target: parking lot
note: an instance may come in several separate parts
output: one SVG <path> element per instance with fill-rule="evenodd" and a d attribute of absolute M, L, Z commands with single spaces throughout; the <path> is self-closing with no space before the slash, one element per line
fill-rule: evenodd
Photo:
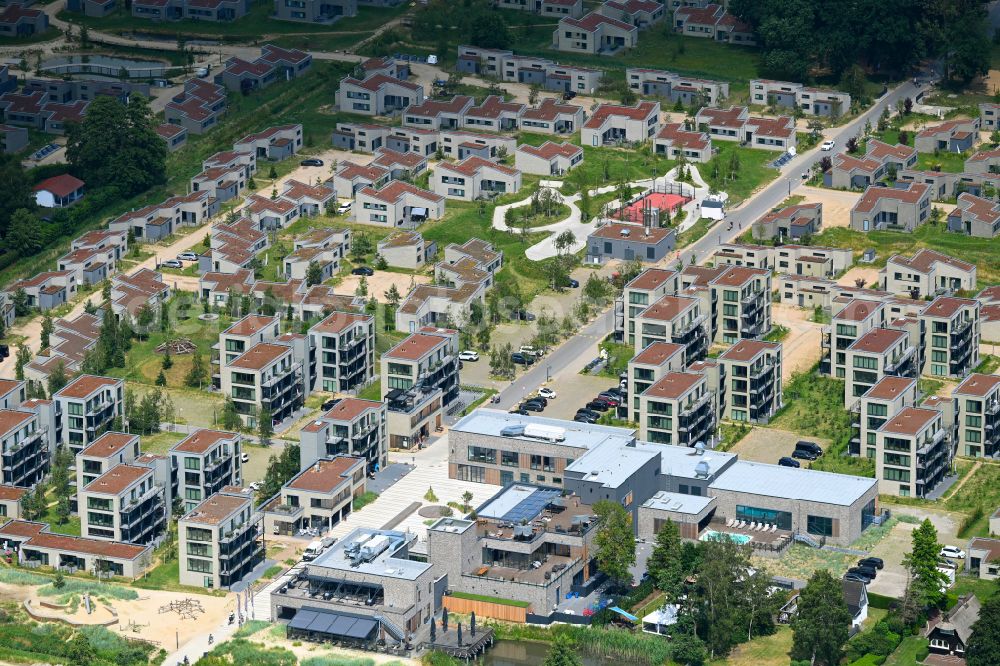
<path fill-rule="evenodd" d="M 801 440 L 814 442 L 825 450 L 829 444 L 828 440 L 812 437 L 805 437 L 793 432 L 771 428 L 755 427 L 745 437 L 732 448 L 731 452 L 739 454 L 739 459 L 772 464 L 776 464 L 782 456 L 791 456 L 797 442 Z M 809 461 L 801 460 L 802 466 L 807 467 Z"/>

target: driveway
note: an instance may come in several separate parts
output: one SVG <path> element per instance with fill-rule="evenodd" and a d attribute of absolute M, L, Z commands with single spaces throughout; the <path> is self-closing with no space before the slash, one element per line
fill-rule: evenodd
<path fill-rule="evenodd" d="M 794 432 L 772 428 L 753 427 L 751 431 L 729 451 L 739 454 L 740 459 L 771 464 L 776 464 L 781 457 L 791 456 L 797 442 L 803 440 L 803 436 Z M 830 443 L 826 440 L 810 437 L 806 439 L 816 443 L 825 449 Z M 808 466 L 808 461 L 801 461 L 803 468 Z"/>

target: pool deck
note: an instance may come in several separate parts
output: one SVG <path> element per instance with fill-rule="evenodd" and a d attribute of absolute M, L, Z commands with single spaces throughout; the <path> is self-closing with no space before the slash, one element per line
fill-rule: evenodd
<path fill-rule="evenodd" d="M 729 527 L 724 523 L 717 523 L 713 522 L 703 531 L 699 538 L 710 532 L 748 536 L 754 542 L 764 544 L 776 545 L 791 538 L 791 532 L 786 530 L 778 530 L 774 532 L 767 532 L 754 530 L 746 528 Z"/>

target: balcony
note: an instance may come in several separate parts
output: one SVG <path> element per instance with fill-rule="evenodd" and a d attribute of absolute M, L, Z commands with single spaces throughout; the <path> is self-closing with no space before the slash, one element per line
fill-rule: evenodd
<path fill-rule="evenodd" d="M 894 360 L 885 364 L 885 374 L 896 376 L 910 376 L 914 374 L 915 369 L 911 362 L 916 354 L 916 348 L 912 346 L 907 346 L 903 353 Z"/>
<path fill-rule="evenodd" d="M 149 490 L 126 503 L 122 505 L 121 512 L 123 515 L 131 511 L 142 504 L 147 500 L 163 493 L 163 488 L 154 484 Z"/>
<path fill-rule="evenodd" d="M 763 322 L 759 322 L 751 326 L 745 326 L 740 329 L 740 337 L 746 339 L 754 339 L 763 336 L 766 332 L 765 327 Z"/>
<path fill-rule="evenodd" d="M 220 530 L 218 541 L 220 545 L 230 543 L 242 536 L 249 530 L 257 526 L 261 519 L 261 515 L 255 512 L 250 519 L 235 528 L 224 533 Z M 301 513 L 301 507 L 297 507 Z"/>

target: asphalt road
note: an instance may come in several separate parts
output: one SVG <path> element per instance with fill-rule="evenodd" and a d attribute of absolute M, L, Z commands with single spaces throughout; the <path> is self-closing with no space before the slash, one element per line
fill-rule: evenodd
<path fill-rule="evenodd" d="M 908 97 L 914 98 L 920 90 L 912 81 L 907 81 L 886 93 L 873 107 L 849 124 L 826 132 L 825 137 L 836 141 L 834 152 L 824 152 L 817 147 L 796 156 L 783 167 L 779 178 L 744 202 L 740 207 L 728 213 L 725 219 L 719 222 L 701 239 L 683 250 L 681 258 L 688 265 L 693 252 L 696 263 L 703 264 L 713 256 L 720 242 L 731 242 L 749 225 L 778 205 L 802 185 L 801 174 L 820 162 L 823 157 L 842 150 L 847 140 L 861 133 L 868 120 L 874 125 L 886 106 L 895 107 L 897 102 Z M 595 339 L 600 340 L 614 329 L 613 308 L 609 308 L 596 319 L 536 364 L 499 393 L 499 402 L 483 406 L 501 409 L 510 409 L 544 382 L 548 376 L 554 376 L 571 364 L 589 361 L 592 356 L 591 349 Z M 677 259 L 672 257 L 666 263 L 671 266 Z M 728 230 L 730 221 L 733 229 Z"/>

